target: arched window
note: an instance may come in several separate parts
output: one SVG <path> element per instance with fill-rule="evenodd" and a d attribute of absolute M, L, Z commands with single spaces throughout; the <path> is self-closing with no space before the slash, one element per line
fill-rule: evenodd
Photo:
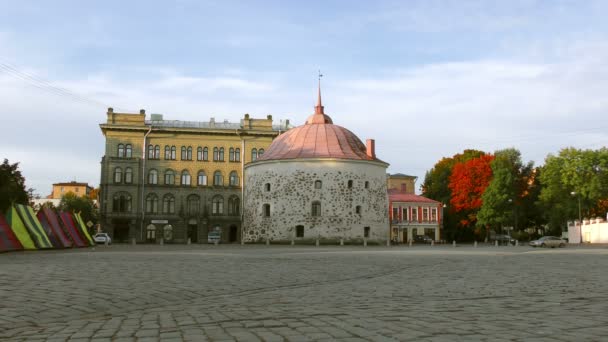
<path fill-rule="evenodd" d="M 151 224 L 147 226 L 146 231 L 147 231 L 146 236 L 148 241 L 152 241 L 155 240 L 156 236 L 156 226 L 153 224 Z"/>
<path fill-rule="evenodd" d="M 132 145 L 130 144 L 126 144 L 125 147 L 125 157 L 128 158 L 132 158 Z"/>
<path fill-rule="evenodd" d="M 268 192 L 271 190 L 271 185 L 270 183 L 266 183 L 265 186 L 265 191 Z"/>
<path fill-rule="evenodd" d="M 258 150 L 258 157 L 260 157 L 264 154 L 265 150 L 262 148 Z"/>
<path fill-rule="evenodd" d="M 356 208 L 355 213 L 357 214 L 361 214 L 361 206 L 356 206 Z"/>
<path fill-rule="evenodd" d="M 189 186 L 191 183 L 191 177 L 188 171 L 187 170 L 183 170 L 181 176 L 181 185 L 184 186 Z"/>
<path fill-rule="evenodd" d="M 209 160 L 208 155 L 208 148 L 206 147 L 204 147 L 203 152 L 203 161 L 207 161 Z"/>
<path fill-rule="evenodd" d="M 240 162 L 240 148 L 236 148 L 235 151 L 235 161 Z"/>
<path fill-rule="evenodd" d="M 316 201 L 312 202 L 312 210 L 311 214 L 316 217 L 321 216 L 321 204 L 319 201 Z"/>
<path fill-rule="evenodd" d="M 149 194 L 146 198 L 146 213 L 158 213 L 158 196 L 155 194 Z"/>
<path fill-rule="evenodd" d="M 167 214 L 171 214 L 175 213 L 175 198 L 172 194 L 168 194 L 163 197 L 163 213 Z"/>
<path fill-rule="evenodd" d="M 220 161 L 224 161 L 224 149 L 222 146 L 219 150 L 219 159 Z"/>
<path fill-rule="evenodd" d="M 199 206 L 200 200 L 199 196 L 195 195 L 191 195 L 187 197 L 187 211 L 188 215 L 192 215 L 193 216 L 198 214 L 199 210 Z"/>
<path fill-rule="evenodd" d="M 175 181 L 175 172 L 169 169 L 165 173 L 165 179 L 164 181 L 165 185 L 174 185 Z"/>
<path fill-rule="evenodd" d="M 369 187 L 369 181 L 365 181 L 365 188 L 368 189 Z"/>
<path fill-rule="evenodd" d="M 238 186 L 239 184 L 239 179 L 238 175 L 236 171 L 232 171 L 229 176 L 229 185 L 232 186 Z"/>
<path fill-rule="evenodd" d="M 118 193 L 113 196 L 113 204 L 112 211 L 115 212 L 131 212 L 131 197 L 128 193 L 120 192 L 122 193 Z"/>
<path fill-rule="evenodd" d="M 158 145 L 156 145 L 154 149 L 154 159 L 160 159 L 160 146 Z"/>
<path fill-rule="evenodd" d="M 263 216 L 266 217 L 270 217 L 270 204 L 263 204 Z"/>
<path fill-rule="evenodd" d="M 148 184 L 158 184 L 158 171 L 154 169 L 153 169 L 149 171 L 148 178 Z"/>
<path fill-rule="evenodd" d="M 228 201 L 228 214 L 231 215 L 238 215 L 240 210 L 240 201 L 238 197 L 236 196 L 231 196 Z"/>
<path fill-rule="evenodd" d="M 187 149 L 187 160 L 192 160 L 192 148 L 190 145 Z"/>
<path fill-rule="evenodd" d="M 198 172 L 197 183 L 200 186 L 206 186 L 207 184 L 207 177 L 205 172 L 201 170 L 201 171 Z"/>
<path fill-rule="evenodd" d="M 126 168 L 125 169 L 125 183 L 127 184 L 131 184 L 133 181 L 133 172 L 132 168 L 128 167 Z"/>
<path fill-rule="evenodd" d="M 203 151 L 202 147 L 198 147 L 197 150 L 197 161 L 202 161 L 203 159 Z"/>
<path fill-rule="evenodd" d="M 116 167 L 114 170 L 114 183 L 118 184 L 122 182 L 122 170 L 120 167 Z"/>
<path fill-rule="evenodd" d="M 235 162 L 234 148 L 230 147 L 229 152 L 229 161 L 233 162 L 234 160 Z"/>
<path fill-rule="evenodd" d="M 223 214 L 223 207 L 224 201 L 222 196 L 218 195 L 212 198 L 212 214 L 215 215 L 219 215 Z"/>
<path fill-rule="evenodd" d="M 124 146 L 123 144 L 119 144 L 118 146 L 117 157 L 119 158 L 123 158 L 124 156 Z"/>
<path fill-rule="evenodd" d="M 251 151 L 251 161 L 253 161 L 257 160 L 258 154 L 256 147 L 255 149 L 254 147 Z"/>
<path fill-rule="evenodd" d="M 187 147 L 183 146 L 181 148 L 181 160 L 185 160 L 187 159 L 187 155 L 186 148 Z"/>
<path fill-rule="evenodd" d="M 165 148 L 165 154 L 164 159 L 166 160 L 170 160 L 171 158 L 170 146 L 166 145 Z"/>
<path fill-rule="evenodd" d="M 154 159 L 154 146 L 150 144 L 149 146 L 148 144 L 148 159 Z"/>
<path fill-rule="evenodd" d="M 216 171 L 214 174 L 214 184 L 215 186 L 219 186 L 223 185 L 223 178 L 221 172 L 222 171 Z"/>
<path fill-rule="evenodd" d="M 176 148 L 175 146 L 171 146 L 171 158 L 169 159 L 173 160 L 176 160 Z"/>
<path fill-rule="evenodd" d="M 219 159 L 219 149 L 216 147 L 214 147 L 213 152 L 213 159 L 214 161 L 218 161 Z"/>
<path fill-rule="evenodd" d="M 316 180 L 314 184 L 314 188 L 317 189 L 321 189 L 322 187 L 322 181 L 318 180 Z"/>
<path fill-rule="evenodd" d="M 348 180 L 347 184 L 348 188 L 352 188 L 353 186 L 353 182 L 352 180 Z"/>

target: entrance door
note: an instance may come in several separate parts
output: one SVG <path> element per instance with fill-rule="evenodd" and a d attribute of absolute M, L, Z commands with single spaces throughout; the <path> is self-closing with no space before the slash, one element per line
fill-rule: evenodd
<path fill-rule="evenodd" d="M 235 225 L 231 225 L 229 229 L 229 242 L 237 242 L 237 237 L 238 229 Z"/>
<path fill-rule="evenodd" d="M 129 220 L 114 220 L 113 223 L 113 227 L 114 231 L 113 238 L 114 242 L 127 242 L 129 237 L 129 228 L 130 230 Z"/>
<path fill-rule="evenodd" d="M 190 239 L 191 243 L 198 243 L 198 226 L 195 224 L 188 224 L 188 238 Z"/>

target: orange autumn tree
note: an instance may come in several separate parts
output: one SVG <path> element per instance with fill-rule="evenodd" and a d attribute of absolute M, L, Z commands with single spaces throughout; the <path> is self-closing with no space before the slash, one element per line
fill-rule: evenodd
<path fill-rule="evenodd" d="M 451 211 L 463 214 L 460 222 L 461 226 L 466 227 L 474 225 L 477 213 L 482 205 L 482 196 L 491 181 L 492 175 L 491 163 L 494 158 L 492 154 L 486 154 L 455 165 L 449 180 L 449 187 L 452 193 L 450 201 Z"/>

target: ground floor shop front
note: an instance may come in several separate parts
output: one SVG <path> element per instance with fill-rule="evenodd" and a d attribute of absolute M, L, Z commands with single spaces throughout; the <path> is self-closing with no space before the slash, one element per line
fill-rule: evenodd
<path fill-rule="evenodd" d="M 394 243 L 409 243 L 410 241 L 415 242 L 415 236 L 427 236 L 436 242 L 440 241 L 440 230 L 438 226 L 434 225 L 422 225 L 418 226 L 404 225 L 392 225 L 391 230 L 391 241 Z"/>
<path fill-rule="evenodd" d="M 101 228 L 110 235 L 114 242 L 131 242 L 134 240 L 138 243 L 149 243 L 153 244 L 166 243 L 183 243 L 197 243 L 201 244 L 212 243 L 216 241 L 220 243 L 240 243 L 241 239 L 241 224 L 239 218 L 200 218 L 196 217 L 188 218 L 174 217 L 145 219 L 143 220 L 132 217 L 117 217 L 104 220 Z"/>

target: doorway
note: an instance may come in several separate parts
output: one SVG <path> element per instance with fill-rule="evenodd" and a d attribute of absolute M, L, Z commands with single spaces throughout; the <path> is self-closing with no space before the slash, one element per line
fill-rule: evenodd
<path fill-rule="evenodd" d="M 229 229 L 229 242 L 237 242 L 238 236 L 238 229 L 236 225 L 231 225 Z"/>
<path fill-rule="evenodd" d="M 198 243 L 198 226 L 195 224 L 189 223 L 187 228 L 188 232 L 188 238 L 189 238 L 191 243 Z"/>
<path fill-rule="evenodd" d="M 118 219 L 113 221 L 113 238 L 114 242 L 128 242 L 130 226 L 129 224 L 129 220 L 122 220 Z"/>

